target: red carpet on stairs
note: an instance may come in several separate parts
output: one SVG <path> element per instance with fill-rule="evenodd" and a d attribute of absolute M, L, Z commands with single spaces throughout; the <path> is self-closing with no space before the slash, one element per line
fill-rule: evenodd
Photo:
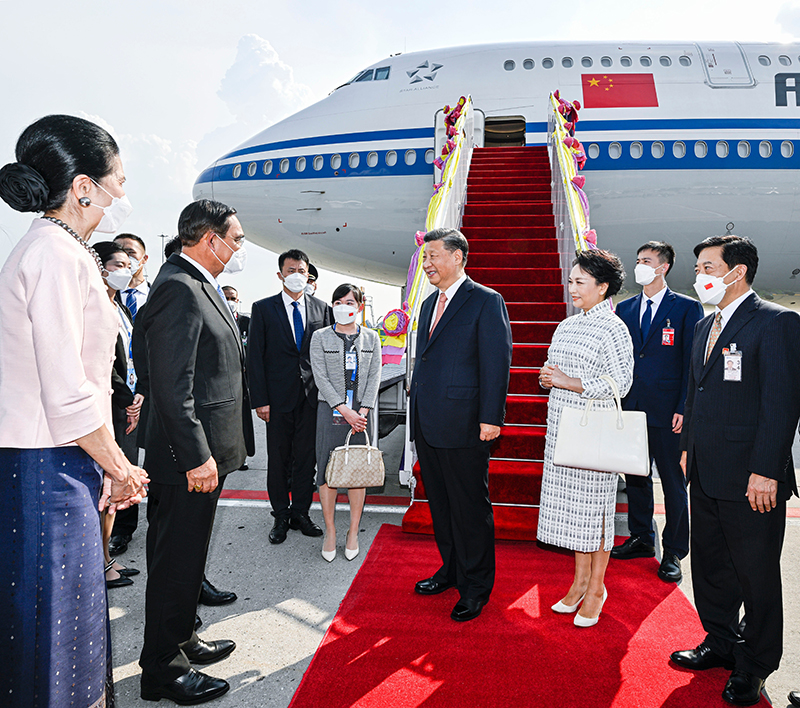
<path fill-rule="evenodd" d="M 494 592 L 479 618 L 459 625 L 448 616 L 458 597 L 454 589 L 430 598 L 416 595 L 413 583 L 432 574 L 441 563 L 433 538 L 402 533 L 397 526 L 384 525 L 377 535 L 362 566 L 300 684 L 289 708 L 522 708 L 578 708 L 722 708 L 726 705 L 720 695 L 729 674 L 724 668 L 695 673 L 678 669 L 667 661 L 672 650 L 695 647 L 705 636 L 696 614 L 682 591 L 657 579 L 655 559 L 611 562 L 606 577 L 608 599 L 598 624 L 588 629 L 575 628 L 571 616 L 558 615 L 549 610 L 570 585 L 574 566 L 571 556 L 544 551 L 528 543 L 497 542 L 497 576 Z"/>
<path fill-rule="evenodd" d="M 511 322 L 514 347 L 505 427 L 492 452 L 489 474 L 490 496 L 494 505 L 495 534 L 498 539 L 535 540 L 544 448 L 547 399 L 538 385 L 538 370 L 545 360 L 548 347 L 557 324 L 566 316 L 550 188 L 551 175 L 546 147 L 476 149 L 472 156 L 462 230 L 471 245 L 466 272 L 473 280 L 499 291 L 505 299 Z M 414 493 L 415 501 L 404 516 L 402 530 L 414 533 L 433 533 L 424 489 L 417 466 L 414 473 L 418 484 Z"/>

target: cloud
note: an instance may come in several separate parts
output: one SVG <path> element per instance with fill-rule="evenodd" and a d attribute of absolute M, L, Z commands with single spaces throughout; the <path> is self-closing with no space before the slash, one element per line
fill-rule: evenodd
<path fill-rule="evenodd" d="M 776 21 L 782 31 L 796 38 L 800 36 L 800 2 L 795 1 L 784 3 L 779 9 L 776 17 Z"/>

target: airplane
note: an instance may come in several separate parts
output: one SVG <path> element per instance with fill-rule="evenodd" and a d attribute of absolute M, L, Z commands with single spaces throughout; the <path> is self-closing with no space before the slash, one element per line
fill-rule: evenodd
<path fill-rule="evenodd" d="M 694 280 L 692 247 L 708 236 L 729 233 L 750 237 L 759 248 L 758 292 L 768 297 L 791 295 L 799 290 L 800 242 L 793 222 L 800 208 L 800 44 L 717 42 L 528 42 L 455 47 L 390 56 L 365 68 L 322 100 L 256 134 L 205 169 L 194 184 L 194 198 L 213 198 L 234 206 L 251 241 L 278 252 L 290 245 L 306 250 L 316 264 L 335 271 L 397 285 L 404 284 L 417 230 L 422 229 L 435 178 L 434 160 L 444 140 L 443 107 L 470 93 L 476 110 L 475 146 L 546 145 L 551 91 L 583 104 L 575 135 L 587 149 L 586 188 L 599 246 L 616 252 L 632 268 L 637 247 L 652 238 L 671 242 L 679 255 L 669 284 L 688 293 Z"/>

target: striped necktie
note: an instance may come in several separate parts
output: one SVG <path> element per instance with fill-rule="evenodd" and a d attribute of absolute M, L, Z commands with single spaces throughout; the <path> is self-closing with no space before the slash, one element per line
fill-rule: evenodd
<path fill-rule="evenodd" d="M 136 289 L 129 289 L 125 290 L 126 296 L 126 300 L 125 304 L 130 313 L 132 321 L 136 321 L 135 320 L 137 312 Z"/>
<path fill-rule="evenodd" d="M 722 313 L 718 312 L 715 317 L 713 326 L 712 326 L 708 342 L 706 354 L 704 363 L 707 363 L 711 353 L 718 339 L 722 329 L 721 325 Z"/>

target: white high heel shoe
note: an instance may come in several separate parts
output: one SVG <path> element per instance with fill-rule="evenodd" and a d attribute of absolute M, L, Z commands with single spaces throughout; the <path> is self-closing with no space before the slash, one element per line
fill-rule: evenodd
<path fill-rule="evenodd" d="M 358 546 L 354 549 L 349 549 L 346 545 L 344 551 L 345 558 L 349 561 L 354 560 L 358 555 L 360 550 Z M 346 538 L 346 543 L 347 545 L 347 540 L 349 537 L 349 531 Z"/>
<path fill-rule="evenodd" d="M 577 613 L 574 620 L 574 625 L 578 627 L 585 627 L 583 628 L 591 627 L 597 624 L 605 602 L 608 596 L 607 590 L 604 585 L 603 598 L 601 604 L 600 612 L 597 617 L 591 618 L 584 617 Z"/>
<path fill-rule="evenodd" d="M 323 549 L 321 550 L 321 554 L 324 560 L 330 563 L 335 559 L 337 552 L 335 547 L 333 551 L 328 551 L 324 550 L 324 539 L 323 542 Z"/>
<path fill-rule="evenodd" d="M 551 610 L 557 613 L 562 614 L 570 614 L 576 611 L 585 597 L 585 593 L 579 599 L 577 603 L 573 605 L 567 605 L 561 600 L 555 604 L 551 606 Z"/>

